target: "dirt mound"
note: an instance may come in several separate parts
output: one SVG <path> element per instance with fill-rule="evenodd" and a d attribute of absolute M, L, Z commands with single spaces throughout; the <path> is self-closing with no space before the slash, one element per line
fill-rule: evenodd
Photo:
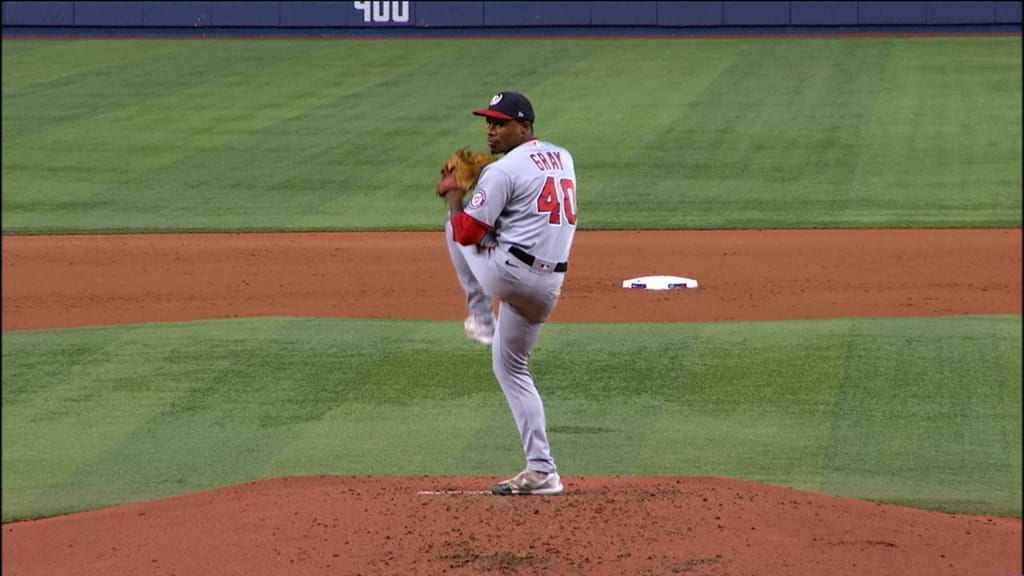
<path fill-rule="evenodd" d="M 477 574 L 641 575 L 652 574 L 840 576 L 896 574 L 910 576 L 1020 574 L 1021 570 L 1021 520 L 943 514 L 733 480 L 704 477 L 565 477 L 567 493 L 554 497 L 497 497 L 482 492 L 496 479 L 419 477 L 295 477 L 256 482 L 151 502 L 3 526 L 3 573 L 10 576 L 92 574 L 115 576 L 208 574 L 222 576 Z"/>

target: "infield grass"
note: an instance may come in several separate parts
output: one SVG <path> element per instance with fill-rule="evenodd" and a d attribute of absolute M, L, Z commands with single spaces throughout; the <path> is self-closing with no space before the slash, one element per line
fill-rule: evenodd
<path fill-rule="evenodd" d="M 163 497 L 253 480 L 288 475 L 501 475 L 520 466 L 523 454 L 506 403 L 491 375 L 488 349 L 463 339 L 460 323 L 266 318 L 154 325 L 6 332 L 3 339 L 3 522 Z M 1021 322 L 1015 315 L 952 318 L 661 324 L 550 324 L 531 364 L 545 399 L 555 457 L 568 482 L 576 475 L 715 475 L 953 512 L 1021 516 Z"/>
<path fill-rule="evenodd" d="M 1021 43 L 1019 37 L 659 39 L 176 40 L 3 40 L 3 233 L 40 233 L 259 230 L 437 230 L 437 200 L 432 194 L 439 167 L 455 147 L 485 147 L 485 123 L 469 114 L 502 89 L 522 90 L 535 102 L 538 136 L 569 147 L 577 161 L 581 229 L 924 227 L 1000 227 L 1021 225 Z"/>

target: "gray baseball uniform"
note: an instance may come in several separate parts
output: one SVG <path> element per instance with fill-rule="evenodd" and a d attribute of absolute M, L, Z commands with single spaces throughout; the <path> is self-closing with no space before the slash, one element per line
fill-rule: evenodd
<path fill-rule="evenodd" d="M 463 246 L 453 240 L 450 219 L 446 226 L 449 251 L 460 282 L 466 294 L 468 310 L 481 322 L 490 323 L 493 317 L 493 297 L 500 301 L 492 349 L 492 368 L 509 404 L 521 437 L 528 468 L 548 473 L 557 471 L 547 436 L 544 407 L 527 364 L 544 324 L 558 301 L 576 228 L 576 180 L 572 156 L 568 151 L 550 143 L 530 138 L 484 169 L 473 194 L 464 209 L 467 215 L 492 228 L 478 246 Z"/>

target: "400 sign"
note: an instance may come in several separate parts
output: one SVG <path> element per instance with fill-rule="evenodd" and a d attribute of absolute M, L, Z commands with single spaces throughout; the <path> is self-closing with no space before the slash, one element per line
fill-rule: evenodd
<path fill-rule="evenodd" d="M 363 21 L 369 23 L 369 22 L 380 23 L 406 23 L 410 21 L 409 1 L 355 1 L 353 4 L 355 9 L 363 12 Z"/>

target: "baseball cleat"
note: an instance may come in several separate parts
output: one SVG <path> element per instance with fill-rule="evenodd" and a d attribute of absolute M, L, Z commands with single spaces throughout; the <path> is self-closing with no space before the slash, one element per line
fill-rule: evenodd
<path fill-rule="evenodd" d="M 464 328 L 467 336 L 471 339 L 486 345 L 491 345 L 493 341 L 495 328 L 493 323 L 489 325 L 478 321 L 472 314 L 464 321 Z"/>
<path fill-rule="evenodd" d="M 548 473 L 526 469 L 512 478 L 492 485 L 492 493 L 496 495 L 557 495 L 562 493 L 564 489 L 559 476 L 556 472 Z"/>

